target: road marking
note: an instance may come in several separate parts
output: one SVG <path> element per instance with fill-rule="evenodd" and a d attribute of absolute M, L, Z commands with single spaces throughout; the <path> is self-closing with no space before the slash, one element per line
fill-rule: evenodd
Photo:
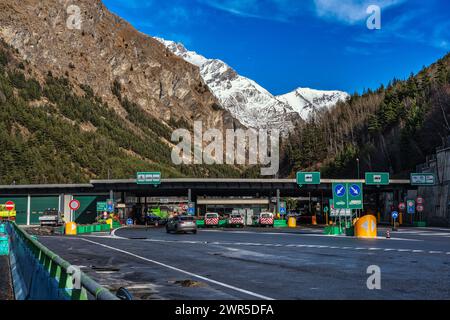
<path fill-rule="evenodd" d="M 105 248 L 126 254 L 142 260 L 176 271 L 202 280 L 208 282 L 239 292 L 261 299 L 266 300 L 273 300 L 275 299 L 262 295 L 258 294 L 254 292 L 236 287 L 228 284 L 211 279 L 205 277 L 200 275 L 171 266 L 167 264 L 162 263 L 155 260 L 148 259 L 144 257 L 126 251 L 93 241 L 83 238 L 79 238 L 84 241 L 101 246 Z"/>
<path fill-rule="evenodd" d="M 443 252 L 441 251 L 430 251 L 427 253 L 434 254 L 443 254 Z"/>
<path fill-rule="evenodd" d="M 354 239 L 354 237 L 350 237 L 343 235 L 335 235 L 315 234 L 299 233 L 281 232 L 275 233 L 277 232 L 267 232 L 245 231 L 234 231 L 212 230 L 205 230 L 205 229 L 200 232 L 220 233 L 243 234 L 247 234 L 270 235 L 280 235 L 293 236 L 316 237 L 334 238 L 349 239 Z M 381 236 L 376 237 L 378 238 L 369 238 L 375 240 L 385 240 L 410 241 L 423 242 L 424 240 L 417 239 L 399 238 L 394 238 L 387 239 Z M 303 230 L 305 229 L 301 229 L 301 231 Z M 363 239 L 366 240 L 368 239 Z"/>

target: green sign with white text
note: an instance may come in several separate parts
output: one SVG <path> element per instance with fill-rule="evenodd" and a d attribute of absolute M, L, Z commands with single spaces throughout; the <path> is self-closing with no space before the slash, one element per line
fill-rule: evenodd
<path fill-rule="evenodd" d="M 138 172 L 137 174 L 136 183 L 138 184 L 142 184 L 157 185 L 161 184 L 161 173 L 159 172 Z"/>
<path fill-rule="evenodd" d="M 319 172 L 297 172 L 297 184 L 302 185 L 317 185 L 321 183 L 321 173 Z"/>
<path fill-rule="evenodd" d="M 362 183 L 354 182 L 356 183 L 333 183 L 332 187 L 333 189 L 333 200 L 335 209 L 363 209 L 363 187 Z"/>
<path fill-rule="evenodd" d="M 436 179 L 437 181 L 435 174 L 431 173 L 411 173 L 411 185 L 426 185 L 431 186 L 436 185 Z"/>
<path fill-rule="evenodd" d="M 389 185 L 390 181 L 390 175 L 389 173 L 375 172 L 369 172 L 365 174 L 366 185 Z"/>

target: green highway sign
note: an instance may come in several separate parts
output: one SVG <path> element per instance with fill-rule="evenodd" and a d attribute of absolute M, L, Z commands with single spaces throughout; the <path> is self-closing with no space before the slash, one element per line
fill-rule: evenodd
<path fill-rule="evenodd" d="M 348 209 L 363 209 L 363 184 L 361 183 L 348 183 L 348 189 L 347 187 L 348 193 Z"/>
<path fill-rule="evenodd" d="M 431 173 L 411 173 L 411 185 L 419 185 L 432 186 L 436 185 L 436 179 L 437 181 L 435 174 Z"/>
<path fill-rule="evenodd" d="M 333 189 L 333 201 L 335 209 L 363 209 L 363 183 L 333 183 L 332 187 Z"/>
<path fill-rule="evenodd" d="M 297 184 L 300 185 L 317 185 L 321 183 L 321 173 L 319 172 L 297 172 Z"/>
<path fill-rule="evenodd" d="M 346 209 L 348 206 L 348 201 L 347 184 L 345 183 L 333 183 L 332 187 L 333 189 L 333 199 L 334 209 Z"/>
<path fill-rule="evenodd" d="M 95 211 L 100 212 L 104 212 L 108 211 L 107 208 L 107 202 L 97 202 L 97 210 Z"/>
<path fill-rule="evenodd" d="M 161 173 L 159 172 L 138 172 L 137 174 L 136 183 L 139 184 L 159 185 L 161 184 Z"/>
<path fill-rule="evenodd" d="M 369 172 L 365 174 L 366 185 L 389 185 L 390 181 L 390 175 L 389 173 L 375 172 Z"/>

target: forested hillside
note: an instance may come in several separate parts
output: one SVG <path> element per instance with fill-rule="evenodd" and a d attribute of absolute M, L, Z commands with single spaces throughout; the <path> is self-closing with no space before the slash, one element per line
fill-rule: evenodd
<path fill-rule="evenodd" d="M 436 148 L 442 146 L 450 132 L 450 53 L 438 62 L 405 80 L 394 80 L 386 87 L 382 86 L 376 91 L 367 90 L 363 95 L 354 94 L 348 102 L 339 104 L 333 108 L 322 112 L 296 130 L 289 138 L 284 146 L 285 154 L 284 162 L 287 174 L 302 170 L 320 170 L 325 177 L 357 177 L 357 159 L 360 159 L 361 171 L 388 171 L 395 177 L 409 177 L 408 173 L 425 160 L 426 156 L 434 153 Z"/>
<path fill-rule="evenodd" d="M 53 77 L 51 70 L 45 75 L 36 72 L 30 64 L 20 58 L 17 52 L 0 41 L 0 142 L 1 150 L 0 173 L 0 184 L 87 182 L 91 179 L 116 178 L 133 178 L 137 171 L 162 171 L 164 177 L 196 176 L 211 177 L 238 177 L 246 174 L 232 166 L 211 166 L 175 167 L 171 162 L 170 134 L 174 128 L 188 126 L 176 120 L 164 123 L 125 98 L 119 100 L 127 113 L 124 118 L 120 116 L 100 98 L 95 95 L 90 87 L 84 85 L 76 86 L 63 77 Z M 113 94 L 120 95 L 120 85 L 111 87 Z"/>

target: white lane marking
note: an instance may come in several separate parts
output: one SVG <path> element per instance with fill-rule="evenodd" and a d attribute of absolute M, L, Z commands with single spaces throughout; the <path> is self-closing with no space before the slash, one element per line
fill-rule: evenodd
<path fill-rule="evenodd" d="M 119 237 L 115 235 L 116 232 L 122 229 L 129 228 L 127 227 L 119 227 L 121 228 L 114 229 L 111 233 L 111 237 L 114 238 L 121 238 L 123 237 Z"/>
<path fill-rule="evenodd" d="M 450 255 L 450 252 L 436 251 L 430 251 L 407 249 L 381 248 L 359 247 L 343 247 L 333 246 L 317 245 L 295 244 L 291 244 L 283 245 L 279 244 L 247 243 L 240 242 L 236 243 L 230 242 L 223 242 L 217 241 L 213 242 L 203 241 L 193 241 L 173 240 L 151 239 L 140 240 L 142 241 L 160 243 L 173 243 L 192 244 L 215 245 L 229 245 L 252 246 L 279 247 L 288 247 L 305 248 L 332 249 L 351 250 L 355 250 L 359 251 L 363 250 L 374 251 L 382 251 L 389 252 L 393 251 L 402 252 L 421 253 L 434 254 L 445 254 Z M 134 240 L 132 239 L 124 238 L 116 236 L 114 237 L 102 237 L 89 235 L 85 235 L 82 237 L 99 238 L 106 238 L 120 240 Z M 59 237 L 60 238 L 72 240 L 83 239 L 76 237 Z M 58 238 L 53 236 L 41 236 L 41 238 Z"/>
<path fill-rule="evenodd" d="M 126 251 L 93 241 L 83 238 L 79 238 L 87 242 L 101 246 L 105 248 L 126 254 L 142 260 L 176 271 L 202 280 L 208 282 L 239 292 L 261 299 L 266 300 L 274 300 L 274 299 L 266 296 L 243 289 L 221 282 L 187 271 L 159 262 L 155 260 L 148 259 L 144 257 Z"/>
<path fill-rule="evenodd" d="M 233 231 L 211 230 L 207 230 L 205 229 L 200 232 L 220 233 L 243 234 L 247 234 L 270 235 L 277 235 L 294 236 L 317 237 L 334 238 L 351 239 L 355 239 L 354 237 L 350 237 L 343 235 L 333 235 L 317 234 L 295 233 L 291 233 L 287 232 L 283 233 L 281 232 L 277 233 L 273 232 L 267 232 L 245 231 Z M 423 242 L 424 240 L 417 239 L 399 238 L 391 238 L 387 239 L 381 236 L 376 237 L 378 238 L 368 238 L 363 240 L 387 240 L 408 241 L 416 241 Z"/>

